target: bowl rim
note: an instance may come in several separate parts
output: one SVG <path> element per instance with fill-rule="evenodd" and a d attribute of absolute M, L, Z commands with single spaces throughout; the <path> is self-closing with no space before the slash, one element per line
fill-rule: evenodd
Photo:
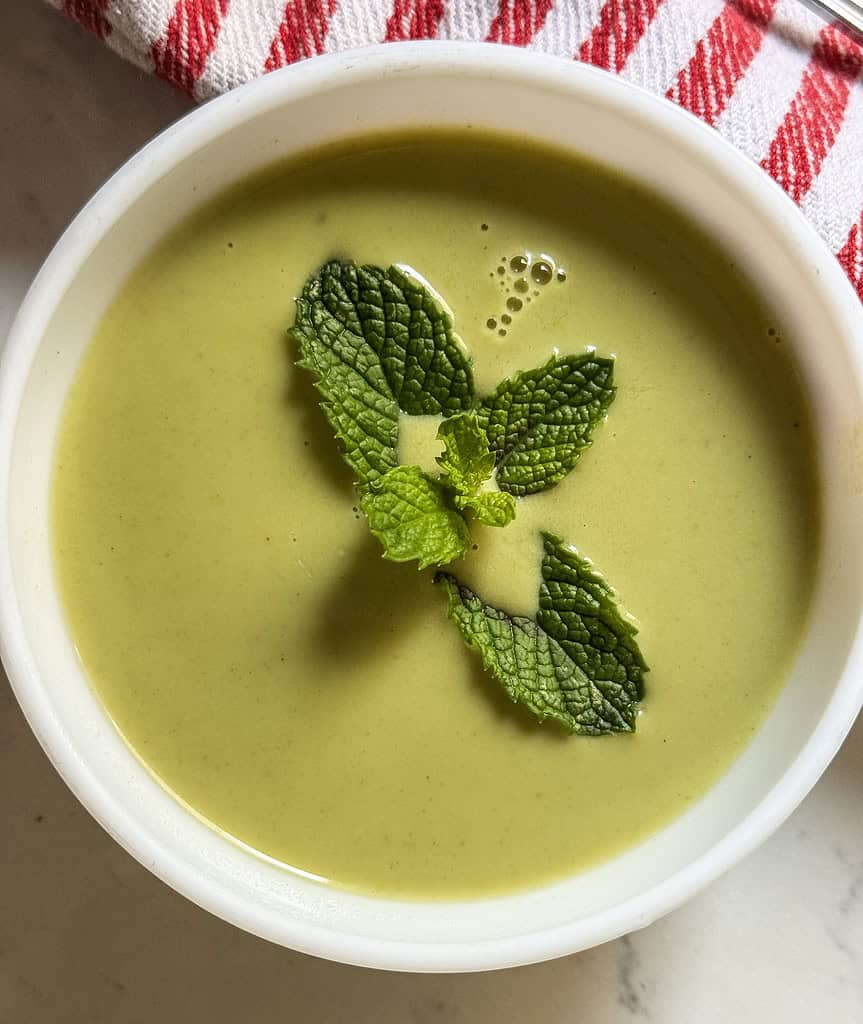
<path fill-rule="evenodd" d="M 759 168 L 710 127 L 676 105 L 608 73 L 564 59 L 493 44 L 442 42 L 385 43 L 301 62 L 254 81 L 189 112 L 157 135 L 117 170 L 80 211 L 53 248 L 23 300 L 0 357 L 0 653 L 14 693 L 38 741 L 74 795 L 122 847 L 166 883 L 212 913 L 252 933 L 304 952 L 352 964 L 398 970 L 482 970 L 538 962 L 596 945 L 643 926 L 675 908 L 746 856 L 777 828 L 808 793 L 839 748 L 863 703 L 863 622 L 859 622 L 843 672 L 816 727 L 771 792 L 720 841 L 671 877 L 622 903 L 581 920 L 513 937 L 436 943 L 374 938 L 298 921 L 278 923 L 231 891 L 217 888 L 136 821 L 135 814 L 110 796 L 83 760 L 52 709 L 29 648 L 13 582 L 9 527 L 11 457 L 18 410 L 31 363 L 54 309 L 102 237 L 147 188 L 210 141 L 229 132 L 245 120 L 328 85 L 402 73 L 495 77 L 579 90 L 588 97 L 612 96 L 643 122 L 660 124 L 708 162 L 720 162 L 738 189 L 756 195 L 766 214 L 803 248 L 840 321 L 856 329 L 855 360 L 863 378 L 863 308 L 832 253 L 792 200 Z"/>

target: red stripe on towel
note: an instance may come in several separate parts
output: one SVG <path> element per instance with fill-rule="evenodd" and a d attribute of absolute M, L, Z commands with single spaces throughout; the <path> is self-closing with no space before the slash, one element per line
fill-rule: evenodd
<path fill-rule="evenodd" d="M 621 71 L 630 55 L 644 34 L 664 0 L 607 0 L 600 12 L 599 19 L 591 34 L 582 44 L 577 55 L 579 60 L 608 70 Z"/>
<path fill-rule="evenodd" d="M 863 300 L 863 212 L 862 210 L 858 221 L 853 224 L 849 232 L 847 239 L 842 248 L 837 254 L 838 259 L 862 302 Z"/>
<path fill-rule="evenodd" d="M 444 14 L 446 5 L 444 0 L 395 0 L 392 13 L 387 21 L 385 39 L 388 42 L 411 39 L 430 39 L 435 37 Z"/>
<path fill-rule="evenodd" d="M 64 0 L 62 7 L 62 12 L 99 38 L 104 39 L 111 33 L 112 27 L 105 14 L 108 0 Z"/>
<path fill-rule="evenodd" d="M 523 46 L 527 46 L 535 35 L 542 27 L 553 4 L 552 0 L 500 0 L 499 10 L 490 27 L 485 41 Z"/>
<path fill-rule="evenodd" d="M 743 77 L 760 49 L 776 5 L 777 0 L 738 0 L 725 6 L 696 47 L 695 53 L 689 62 L 679 73 L 676 83 L 666 92 L 668 97 L 712 125 L 727 106 L 739 81 Z"/>
<path fill-rule="evenodd" d="M 228 10 L 231 0 L 178 0 L 162 36 L 153 44 L 151 52 L 155 73 L 190 94 L 203 73 L 208 59 L 216 44 L 222 21 Z"/>
<path fill-rule="evenodd" d="M 268 72 L 311 56 L 322 53 L 331 20 L 337 5 L 337 0 L 291 0 L 286 5 L 281 22 L 271 43 L 264 70 Z"/>
<path fill-rule="evenodd" d="M 829 25 L 822 30 L 793 100 L 761 164 L 797 203 L 810 189 L 838 135 L 844 119 L 853 81 L 863 68 L 863 49 L 835 26 Z"/>

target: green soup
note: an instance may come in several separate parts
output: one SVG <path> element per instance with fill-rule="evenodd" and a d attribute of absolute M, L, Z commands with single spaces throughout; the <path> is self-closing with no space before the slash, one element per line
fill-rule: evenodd
<path fill-rule="evenodd" d="M 466 135 L 385 138 L 321 152 L 247 183 L 211 204 L 160 243 L 128 280 L 92 340 L 69 398 L 55 459 L 53 523 L 56 569 L 71 631 L 92 685 L 130 746 L 171 791 L 215 827 L 286 866 L 363 892 L 411 897 L 474 897 L 531 886 L 578 872 L 653 834 L 705 792 L 747 743 L 777 696 L 805 625 L 817 550 L 817 495 L 810 429 L 802 390 L 777 325 L 720 252 L 665 204 L 601 168 L 506 140 Z M 513 372 L 592 345 L 616 357 L 617 397 L 590 450 L 559 487 L 520 501 L 516 522 L 504 530 L 476 530 L 477 549 L 453 570 L 489 602 L 528 615 L 536 609 L 540 528 L 552 530 L 590 556 L 640 622 L 639 644 L 651 669 L 636 733 L 595 739 L 572 737 L 511 704 L 446 618 L 444 595 L 413 567 L 385 562 L 359 513 L 352 482 L 286 334 L 303 281 L 334 254 L 381 265 L 406 262 L 426 277 L 446 299 L 474 359 L 479 394 Z M 567 277 L 518 292 L 507 261 L 521 252 L 547 253 Z M 402 459 L 428 459 L 436 423 L 408 421 L 400 437 Z"/>

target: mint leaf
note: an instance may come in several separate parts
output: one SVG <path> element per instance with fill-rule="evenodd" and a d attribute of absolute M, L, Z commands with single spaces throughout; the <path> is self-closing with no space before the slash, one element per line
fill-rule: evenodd
<path fill-rule="evenodd" d="M 606 699 L 616 706 L 639 700 L 643 694 L 643 675 L 648 670 L 635 639 L 637 628 L 619 607 L 616 594 L 588 559 L 554 535 L 544 532 L 543 583 L 540 590 L 540 606 L 536 616 L 537 622 L 548 634 L 556 639 L 570 658 L 583 669 Z"/>
<path fill-rule="evenodd" d="M 455 621 L 466 643 L 480 652 L 485 667 L 495 676 L 512 699 L 525 705 L 541 720 L 552 717 L 574 733 L 592 735 L 635 731 L 638 701 L 643 691 L 643 676 L 647 669 L 634 638 L 637 629 L 621 613 L 612 590 L 589 562 L 555 536 L 544 534 L 543 576 L 536 619 L 514 616 L 487 604 L 450 574 L 439 573 L 435 579 L 447 590 L 450 617 Z"/>
<path fill-rule="evenodd" d="M 516 512 L 515 498 L 510 494 L 503 492 L 488 491 L 480 494 L 468 496 L 456 495 L 455 500 L 456 507 L 462 510 L 470 509 L 477 520 L 485 525 L 497 527 L 505 526 L 514 519 Z"/>
<path fill-rule="evenodd" d="M 326 312 L 320 300 L 322 285 L 320 277 L 312 277 L 297 302 L 296 323 L 289 333 L 299 345 L 301 357 L 297 365 L 314 373 L 317 377 L 316 386 L 322 396 L 322 408 L 343 449 L 343 456 L 354 471 L 361 489 L 398 465 L 397 451 L 399 410 L 376 353 Z"/>
<path fill-rule="evenodd" d="M 455 489 L 465 495 L 475 494 L 486 480 L 490 478 L 494 470 L 495 459 L 489 448 L 489 442 L 474 413 L 462 413 L 445 420 L 438 429 L 437 438 L 444 442 L 444 454 L 436 460 L 443 470 L 449 484 Z"/>
<path fill-rule="evenodd" d="M 473 402 L 474 390 L 471 363 L 443 300 L 413 270 L 393 265 L 385 270 L 371 266 L 358 266 L 351 261 L 330 261 L 308 280 L 297 303 L 296 321 L 290 332 L 301 350 L 300 366 L 315 373 L 324 411 L 343 448 L 344 458 L 355 471 L 361 489 L 397 465 L 398 413 L 449 415 L 467 409 Z"/>
<path fill-rule="evenodd" d="M 479 424 L 484 429 L 497 462 L 497 481 L 501 490 L 519 496 L 536 493 L 556 484 L 571 470 L 584 449 L 590 445 L 591 431 L 603 418 L 614 396 L 613 359 L 601 358 L 591 352 L 577 356 L 553 357 L 545 365 L 505 380 L 476 407 Z"/>
<path fill-rule="evenodd" d="M 420 570 L 432 564 L 441 565 L 463 556 L 470 544 L 470 534 L 464 518 L 453 506 L 446 488 L 414 466 L 399 466 L 371 482 L 360 503 L 372 532 L 384 545 L 384 557 L 394 561 L 418 560 Z"/>
<path fill-rule="evenodd" d="M 362 306 L 358 306 L 366 339 L 379 354 L 388 380 L 400 408 L 409 415 L 439 414 L 447 416 L 469 408 L 473 404 L 474 386 L 471 362 L 464 344 L 454 330 L 452 316 L 441 297 L 413 269 L 403 266 L 390 266 L 385 272 L 373 267 L 358 268 L 357 276 L 364 289 Z"/>

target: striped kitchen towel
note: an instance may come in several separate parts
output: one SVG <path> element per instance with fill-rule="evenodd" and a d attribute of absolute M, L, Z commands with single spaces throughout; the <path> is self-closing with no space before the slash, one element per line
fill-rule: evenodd
<path fill-rule="evenodd" d="M 836 25 L 827 23 L 798 0 L 222 0 L 50 0 L 54 4 L 125 57 L 201 100 L 297 60 L 376 42 L 415 39 L 483 40 L 521 46 L 594 64 L 675 101 L 707 122 L 771 174 L 810 218 L 835 253 L 863 301 L 863 47 Z"/>

